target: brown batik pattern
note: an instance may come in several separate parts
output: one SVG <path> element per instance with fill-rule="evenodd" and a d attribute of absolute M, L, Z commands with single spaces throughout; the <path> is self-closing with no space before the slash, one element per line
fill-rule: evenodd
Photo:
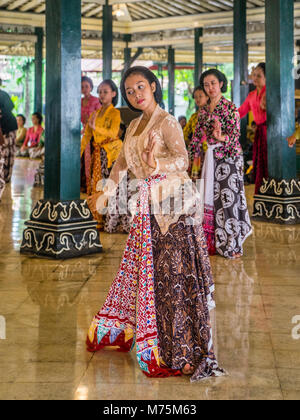
<path fill-rule="evenodd" d="M 181 369 L 188 363 L 196 368 L 190 381 L 196 381 L 211 376 L 220 376 L 224 374 L 223 370 L 218 367 L 212 344 L 212 333 L 209 312 L 209 304 L 213 304 L 213 283 L 210 264 L 206 242 L 201 226 L 191 226 L 186 223 L 186 216 L 181 216 L 178 222 L 170 225 L 168 232 L 164 235 L 161 234 L 159 226 L 154 216 L 151 216 L 153 255 L 155 278 L 155 294 L 158 330 L 162 360 L 170 367 L 174 369 Z"/>
<path fill-rule="evenodd" d="M 4 136 L 4 145 L 2 146 L 2 150 L 1 154 L 3 159 L 4 159 L 4 179 L 6 183 L 9 183 L 11 179 L 14 162 L 15 158 L 16 150 L 16 133 L 17 132 L 13 131 L 5 135 Z"/>

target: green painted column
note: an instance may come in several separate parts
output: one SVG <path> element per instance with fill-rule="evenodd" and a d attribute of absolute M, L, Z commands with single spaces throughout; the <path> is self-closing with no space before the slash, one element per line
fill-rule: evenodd
<path fill-rule="evenodd" d="M 35 85 L 34 108 L 34 112 L 38 112 L 42 113 L 43 109 L 43 100 L 42 89 L 43 67 L 43 28 L 35 28 L 35 35 L 37 36 L 37 40 L 35 44 Z"/>
<path fill-rule="evenodd" d="M 248 58 L 247 35 L 247 23 L 246 19 L 247 11 L 247 0 L 234 0 L 234 70 L 233 93 L 233 101 L 238 107 L 242 104 L 245 99 L 241 87 L 247 83 L 248 75 Z"/>
<path fill-rule="evenodd" d="M 268 152 L 269 176 L 278 179 L 291 179 L 296 177 L 296 150 L 288 148 L 285 138 L 293 133 L 295 126 L 295 81 L 293 77 L 294 35 L 294 0 L 266 0 L 266 53 L 267 65 L 266 69 L 267 87 L 267 107 L 268 129 Z"/>
<path fill-rule="evenodd" d="M 171 115 L 175 115 L 175 49 L 170 46 L 168 50 L 168 75 L 169 79 L 168 90 L 168 102 L 169 112 Z"/>
<path fill-rule="evenodd" d="M 124 74 L 130 67 L 131 65 L 131 49 L 129 46 L 129 42 L 131 42 L 132 36 L 129 34 L 128 34 L 124 36 L 124 41 L 126 42 L 126 46 L 124 49 L 124 68 L 122 73 Z"/>
<path fill-rule="evenodd" d="M 203 35 L 203 28 L 196 28 L 194 31 L 195 42 L 194 43 L 195 62 L 194 75 L 194 85 L 195 87 L 199 85 L 200 76 L 201 76 L 203 69 L 203 45 L 201 41 L 200 43 L 200 37 L 204 36 Z"/>
<path fill-rule="evenodd" d="M 300 224 L 300 181 L 296 177 L 296 148 L 289 148 L 286 139 L 295 130 L 295 86 L 293 62 L 294 52 L 294 0 L 266 0 L 265 4 L 266 18 L 265 24 L 266 30 L 266 68 L 267 90 L 267 131 L 268 153 L 268 164 L 269 178 L 264 181 L 258 194 L 254 196 L 254 206 L 253 217 L 258 220 L 283 224 Z"/>
<path fill-rule="evenodd" d="M 67 259 L 97 253 L 102 251 L 97 224 L 92 215 L 85 200 L 80 200 L 80 160 L 81 80 L 81 0 L 73 0 L 70 8 L 70 0 L 46 0 L 46 118 L 45 153 L 44 200 L 38 200 L 31 214 L 30 220 L 26 221 L 20 253 L 58 259 Z"/>
<path fill-rule="evenodd" d="M 124 49 L 124 68 L 122 72 L 122 76 L 130 67 L 131 63 L 131 48 L 129 48 L 129 43 L 131 40 L 132 36 L 129 34 L 128 34 L 124 36 L 124 41 L 126 42 L 126 46 Z M 122 106 L 127 106 L 126 102 L 122 96 L 121 100 Z"/>
<path fill-rule="evenodd" d="M 103 29 L 102 36 L 103 48 L 103 52 L 102 56 L 103 58 L 103 80 L 112 78 L 112 71 L 113 49 L 113 23 L 112 6 L 110 6 L 108 0 L 106 0 L 106 4 L 103 7 Z"/>
<path fill-rule="evenodd" d="M 237 107 L 240 107 L 245 100 L 249 92 L 248 79 L 248 56 L 247 33 L 247 0 L 234 0 L 234 69 L 233 92 L 233 101 Z M 241 122 L 241 136 L 240 141 L 243 147 L 247 141 L 247 118 L 244 118 Z"/>
<path fill-rule="evenodd" d="M 46 7 L 46 129 L 45 180 L 45 199 L 60 200 L 70 200 L 79 199 L 80 195 L 80 138 L 81 98 L 81 0 L 73 0 L 71 9 L 69 0 L 46 0 Z"/>

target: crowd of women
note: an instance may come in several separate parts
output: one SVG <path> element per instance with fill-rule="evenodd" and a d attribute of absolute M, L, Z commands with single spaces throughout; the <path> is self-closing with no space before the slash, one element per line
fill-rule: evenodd
<path fill-rule="evenodd" d="M 255 192 L 259 192 L 263 178 L 268 176 L 267 158 L 265 65 L 261 62 L 254 71 L 254 89 L 239 109 L 224 97 L 228 83 L 225 75 L 216 69 L 211 69 L 203 73 L 193 95 L 198 109 L 183 129 L 181 124 L 161 107 L 162 91 L 157 77 L 146 67 L 132 67 L 123 74 L 120 89 L 123 97 L 130 109 L 141 114 L 126 127 L 122 124 L 120 111 L 115 108 L 118 101 L 118 88 L 112 80 L 104 80 L 98 87 L 99 98 L 92 96 L 93 82 L 87 77 L 82 77 L 82 92 L 81 189 L 88 194 L 88 203 L 100 230 L 129 232 L 121 264 L 104 304 L 92 321 L 87 336 L 87 349 L 93 352 L 108 346 L 126 352 L 136 347 L 137 360 L 142 371 L 149 377 L 189 375 L 192 382 L 213 376 L 222 376 L 226 372 L 219 366 L 214 350 L 210 312 L 214 307 L 214 285 L 209 256 L 216 254 L 229 259 L 242 258 L 244 241 L 253 233 L 244 188 L 243 152 L 240 143 L 240 119 L 252 111 L 257 128 L 254 141 L 253 162 L 255 177 Z M 25 121 L 19 116 L 19 129 L 24 139 L 19 154 L 31 156 L 30 149 L 39 145 L 41 117 L 34 113 L 33 122 L 34 128 L 26 133 L 23 128 Z M 136 180 L 137 193 L 133 197 L 132 214 L 120 212 L 121 184 L 130 185 L 132 178 Z M 4 142 L 9 142 L 11 130 L 2 125 Z M 296 134 L 287 139 L 291 148 L 295 142 Z"/>
<path fill-rule="evenodd" d="M 252 110 L 257 128 L 254 143 L 253 163 L 255 176 L 255 192 L 258 193 L 263 180 L 268 176 L 267 158 L 265 65 L 261 63 L 256 67 L 253 80 L 255 89 L 239 109 L 224 97 L 228 83 L 225 75 L 216 69 L 211 69 L 203 73 L 193 95 L 198 110 L 187 123 L 183 119 L 179 122 L 160 107 L 162 96 L 160 83 L 151 71 L 143 67 L 131 67 L 124 75 L 121 82 L 121 93 L 129 108 L 142 114 L 130 123 L 123 143 L 118 143 L 119 113 L 113 108 L 117 90 L 112 81 L 105 81 L 98 87 L 102 109 L 93 112 L 87 121 L 82 143 L 82 154 L 87 152 L 91 138 L 93 150 L 90 169 L 85 179 L 90 179 L 88 203 L 95 217 L 103 217 L 103 211 L 117 193 L 119 184 L 128 172 L 138 180 L 139 191 L 129 235 L 119 270 L 103 306 L 93 319 L 87 336 L 87 349 L 93 352 L 110 345 L 122 351 L 130 351 L 136 343 L 137 360 L 143 372 L 150 377 L 174 376 L 183 374 L 190 375 L 192 382 L 212 376 L 225 375 L 224 371 L 218 364 L 213 348 L 210 310 L 214 308 L 214 289 L 209 256 L 216 254 L 229 259 L 242 258 L 244 241 L 253 233 L 244 188 L 244 167 L 243 152 L 240 142 L 240 120 Z M 189 197 L 183 197 L 186 184 L 190 184 Z M 109 183 L 98 182 L 109 174 Z M 184 198 L 184 204 L 178 212 L 178 202 Z M 295 135 L 288 139 L 291 148 L 294 143 Z"/>

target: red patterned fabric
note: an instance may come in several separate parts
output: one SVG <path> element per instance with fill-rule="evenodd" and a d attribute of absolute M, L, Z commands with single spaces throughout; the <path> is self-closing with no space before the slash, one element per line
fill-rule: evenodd
<path fill-rule="evenodd" d="M 264 178 L 268 178 L 268 157 L 267 134 L 267 124 L 262 124 L 257 126 L 253 148 L 253 163 L 255 182 L 255 194 L 258 194 Z"/>
<path fill-rule="evenodd" d="M 204 211 L 203 221 L 202 225 L 207 242 L 208 249 L 209 255 L 215 255 L 216 253 L 215 240 L 215 235 L 214 208 L 209 206 L 205 206 Z"/>
<path fill-rule="evenodd" d="M 150 217 L 149 204 L 149 193 L 152 185 L 166 178 L 166 175 L 157 175 L 147 179 L 140 183 L 140 196 L 137 205 L 137 211 L 132 225 L 119 271 L 111 287 L 107 298 L 102 308 L 94 318 L 90 327 L 87 339 L 87 350 L 94 352 L 106 346 L 118 346 L 120 351 L 129 351 L 133 348 L 136 336 L 136 347 L 138 363 L 146 376 L 153 377 L 163 377 L 181 375 L 180 370 L 173 370 L 166 367 L 160 356 L 160 349 L 157 328 L 154 287 L 154 273 Z"/>

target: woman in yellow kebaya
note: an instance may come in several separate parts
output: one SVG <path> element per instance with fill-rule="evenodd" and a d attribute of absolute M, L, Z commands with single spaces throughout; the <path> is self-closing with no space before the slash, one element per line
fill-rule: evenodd
<path fill-rule="evenodd" d="M 100 110 L 95 111 L 90 117 L 85 129 L 84 135 L 81 142 L 81 157 L 84 152 L 86 147 L 92 139 L 92 154 L 91 177 L 91 184 L 88 189 L 88 194 L 94 194 L 97 190 L 97 185 L 100 180 L 108 178 L 114 162 L 117 159 L 122 147 L 122 142 L 118 137 L 121 122 L 120 111 L 115 108 L 118 101 L 118 88 L 112 80 L 104 80 L 98 87 L 99 98 L 102 106 Z M 98 228 L 103 229 L 103 217 L 95 212 L 94 217 L 98 222 Z M 108 221 L 112 216 L 108 216 L 106 221 L 106 225 L 113 221 Z M 105 226 L 107 231 L 112 232 L 109 226 Z M 125 225 L 125 230 L 127 230 Z"/>

